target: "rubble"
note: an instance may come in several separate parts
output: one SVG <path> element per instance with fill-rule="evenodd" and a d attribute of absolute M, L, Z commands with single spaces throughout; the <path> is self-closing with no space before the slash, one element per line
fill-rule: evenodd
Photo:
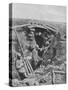
<path fill-rule="evenodd" d="M 20 26 L 19 30 L 16 30 L 16 28 L 12 29 L 12 36 L 13 34 L 12 43 L 12 68 L 13 66 L 12 73 L 12 86 L 29 86 L 38 85 L 55 84 L 59 84 L 66 83 L 66 66 L 65 61 L 66 63 L 65 54 L 63 51 L 65 50 L 65 44 L 63 49 L 63 46 L 62 48 L 61 39 L 61 34 L 57 34 L 57 32 L 53 30 L 52 32 L 51 26 L 49 29 L 49 25 L 46 29 L 44 26 L 36 25 L 32 25 L 32 24 L 30 25 L 22 26 L 22 29 Z M 64 40 L 63 42 L 65 42 Z"/>

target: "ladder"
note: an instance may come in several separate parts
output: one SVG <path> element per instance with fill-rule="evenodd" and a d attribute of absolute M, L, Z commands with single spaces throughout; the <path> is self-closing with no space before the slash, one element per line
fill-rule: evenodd
<path fill-rule="evenodd" d="M 19 36 L 17 31 L 16 30 L 15 28 L 14 30 L 18 41 L 21 51 L 22 60 L 23 60 L 26 73 L 27 78 L 33 71 L 33 69 L 28 59 L 26 58 L 24 58 L 23 50 L 22 45 L 21 45 Z"/>

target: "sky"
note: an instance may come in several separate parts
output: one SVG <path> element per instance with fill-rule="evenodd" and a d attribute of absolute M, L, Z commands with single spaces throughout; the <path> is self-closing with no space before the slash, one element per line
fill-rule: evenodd
<path fill-rule="evenodd" d="M 45 5 L 31 4 L 26 4 L 20 3 L 16 3 L 12 5 L 12 17 L 15 18 L 28 19 L 32 19 L 43 20 L 48 21 L 61 22 L 66 22 L 66 7 L 65 6 L 61 6 L 49 5 Z"/>

